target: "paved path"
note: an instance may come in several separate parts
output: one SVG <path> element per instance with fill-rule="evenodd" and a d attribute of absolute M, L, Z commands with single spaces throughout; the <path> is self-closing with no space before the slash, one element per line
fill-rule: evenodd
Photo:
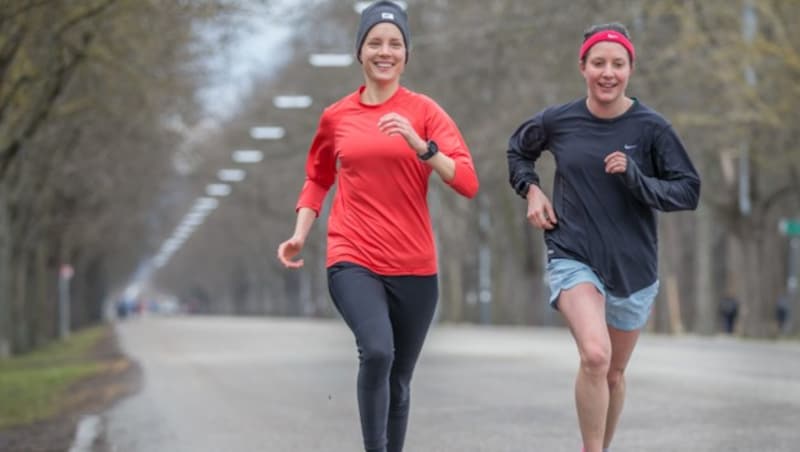
<path fill-rule="evenodd" d="M 349 332 L 342 322 L 277 319 L 180 317 L 139 319 L 118 325 L 124 349 L 143 366 L 144 390 L 119 404 L 103 417 L 111 452 L 356 452 L 361 450 L 355 398 L 356 352 Z M 580 444 L 573 407 L 572 389 L 577 357 L 566 330 L 543 328 L 496 328 L 437 325 L 432 331 L 415 375 L 407 452 L 578 452 Z M 628 401 L 614 445 L 614 451 L 763 452 L 800 451 L 800 345 L 721 338 L 643 336 L 628 373 Z"/>

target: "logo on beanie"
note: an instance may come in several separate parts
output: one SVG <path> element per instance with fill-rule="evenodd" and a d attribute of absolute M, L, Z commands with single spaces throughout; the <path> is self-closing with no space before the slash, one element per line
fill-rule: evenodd
<path fill-rule="evenodd" d="M 387 12 L 382 12 L 381 15 L 381 19 L 386 20 L 395 20 L 395 17 L 393 13 Z"/>

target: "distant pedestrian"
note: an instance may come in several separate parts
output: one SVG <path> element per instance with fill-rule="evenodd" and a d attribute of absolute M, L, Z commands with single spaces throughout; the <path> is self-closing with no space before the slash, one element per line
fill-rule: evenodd
<path fill-rule="evenodd" d="M 377 1 L 362 11 L 355 47 L 365 84 L 324 110 L 306 162 L 306 180 L 297 203 L 297 220 L 294 235 L 278 247 L 278 258 L 288 268 L 301 268 L 303 260 L 293 260 L 299 255 L 325 197 L 335 181 L 338 185 L 328 223 L 327 257 L 328 285 L 333 302 L 355 336 L 359 357 L 357 392 L 364 446 L 367 451 L 398 452 L 403 448 L 410 407 L 410 381 L 437 304 L 438 290 L 436 252 L 427 200 L 428 185 L 432 171 L 463 197 L 474 197 L 479 187 L 470 153 L 455 123 L 433 99 L 403 87 L 399 82 L 409 56 L 410 34 L 406 14 L 395 2 Z"/>
<path fill-rule="evenodd" d="M 561 312 L 575 340 L 580 358 L 575 391 L 578 419 L 585 451 L 598 452 L 610 446 L 626 395 L 624 372 L 658 290 L 656 211 L 670 211 L 696 208 L 699 199 L 700 179 L 681 141 L 667 120 L 637 99 L 626 94 L 626 87 L 634 69 L 635 51 L 626 28 L 620 24 L 602 24 L 587 29 L 579 54 L 579 68 L 586 82 L 587 96 L 565 104 L 547 108 L 523 123 L 511 136 L 507 153 L 511 185 L 518 194 L 527 199 L 527 218 L 532 225 L 545 231 L 552 306 Z M 540 188 L 534 164 L 545 149 L 553 154 L 556 164 L 552 203 Z"/>
<path fill-rule="evenodd" d="M 723 323 L 724 331 L 729 334 L 733 333 L 739 310 L 739 301 L 733 296 L 729 294 L 721 298 L 719 310 Z"/>
<path fill-rule="evenodd" d="M 789 308 L 788 297 L 785 293 L 778 298 L 776 305 L 775 313 L 778 329 L 778 331 L 782 333 L 786 330 L 786 326 L 789 315 Z"/>
<path fill-rule="evenodd" d="M 128 307 L 125 298 L 119 298 L 116 303 L 116 313 L 118 319 L 123 320 L 127 317 L 128 313 Z"/>

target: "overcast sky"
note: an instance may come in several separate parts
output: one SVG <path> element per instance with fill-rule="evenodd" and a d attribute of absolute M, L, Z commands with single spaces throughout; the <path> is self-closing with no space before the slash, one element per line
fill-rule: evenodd
<path fill-rule="evenodd" d="M 208 60 L 207 64 L 213 75 L 211 84 L 199 92 L 201 101 L 212 115 L 219 117 L 225 117 L 235 112 L 240 97 L 248 92 L 255 76 L 273 71 L 286 62 L 289 56 L 287 43 L 291 35 L 291 29 L 285 21 L 281 22 L 275 16 L 254 14 L 248 17 L 246 26 L 239 30 L 210 29 L 207 33 L 207 38 L 212 46 L 216 46 L 219 50 Z M 224 32 L 232 35 L 232 41 L 226 46 L 218 46 L 219 34 Z M 291 3 L 295 0 L 283 0 L 283 3 Z"/>

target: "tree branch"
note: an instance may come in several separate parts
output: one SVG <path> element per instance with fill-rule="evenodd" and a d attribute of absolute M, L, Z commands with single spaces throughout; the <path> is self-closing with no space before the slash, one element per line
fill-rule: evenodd
<path fill-rule="evenodd" d="M 28 75 L 24 75 L 15 81 L 14 85 L 6 95 L 0 98 L 0 124 L 4 118 L 8 108 L 14 99 L 16 94 L 20 91 L 22 87 L 32 82 L 32 79 Z"/>
<path fill-rule="evenodd" d="M 118 0 L 106 0 L 105 2 L 100 4 L 81 13 L 70 19 L 58 28 L 55 34 L 56 36 L 60 37 L 70 29 L 85 20 L 90 19 L 101 14 Z"/>
<path fill-rule="evenodd" d="M 41 0 L 37 1 L 31 0 L 27 0 L 23 6 L 19 8 L 8 13 L 0 13 L 0 24 L 6 21 L 14 22 L 18 16 L 22 15 L 29 11 L 43 6 L 49 3 L 53 3 L 57 0 Z"/>
<path fill-rule="evenodd" d="M 763 200 L 764 212 L 767 213 L 782 201 L 794 197 L 800 199 L 800 182 L 798 182 L 798 173 L 797 168 L 791 167 L 789 170 L 791 174 L 790 183 L 782 188 L 774 192 Z"/>
<path fill-rule="evenodd" d="M 7 34 L 7 40 L 1 49 L 0 47 L 0 86 L 2 86 L 12 62 L 15 58 L 24 40 L 27 29 L 24 25 L 20 25 L 16 30 Z"/>
<path fill-rule="evenodd" d="M 47 92 L 42 97 L 41 106 L 34 114 L 32 118 L 19 136 L 12 140 L 11 144 L 4 149 L 0 149 L 0 182 L 2 182 L 6 174 L 10 164 L 20 152 L 23 142 L 31 138 L 45 121 L 53 107 L 55 102 L 70 79 L 72 74 L 84 59 L 86 54 L 81 52 L 76 54 L 72 60 L 58 68 L 53 79 L 54 81 Z"/>

